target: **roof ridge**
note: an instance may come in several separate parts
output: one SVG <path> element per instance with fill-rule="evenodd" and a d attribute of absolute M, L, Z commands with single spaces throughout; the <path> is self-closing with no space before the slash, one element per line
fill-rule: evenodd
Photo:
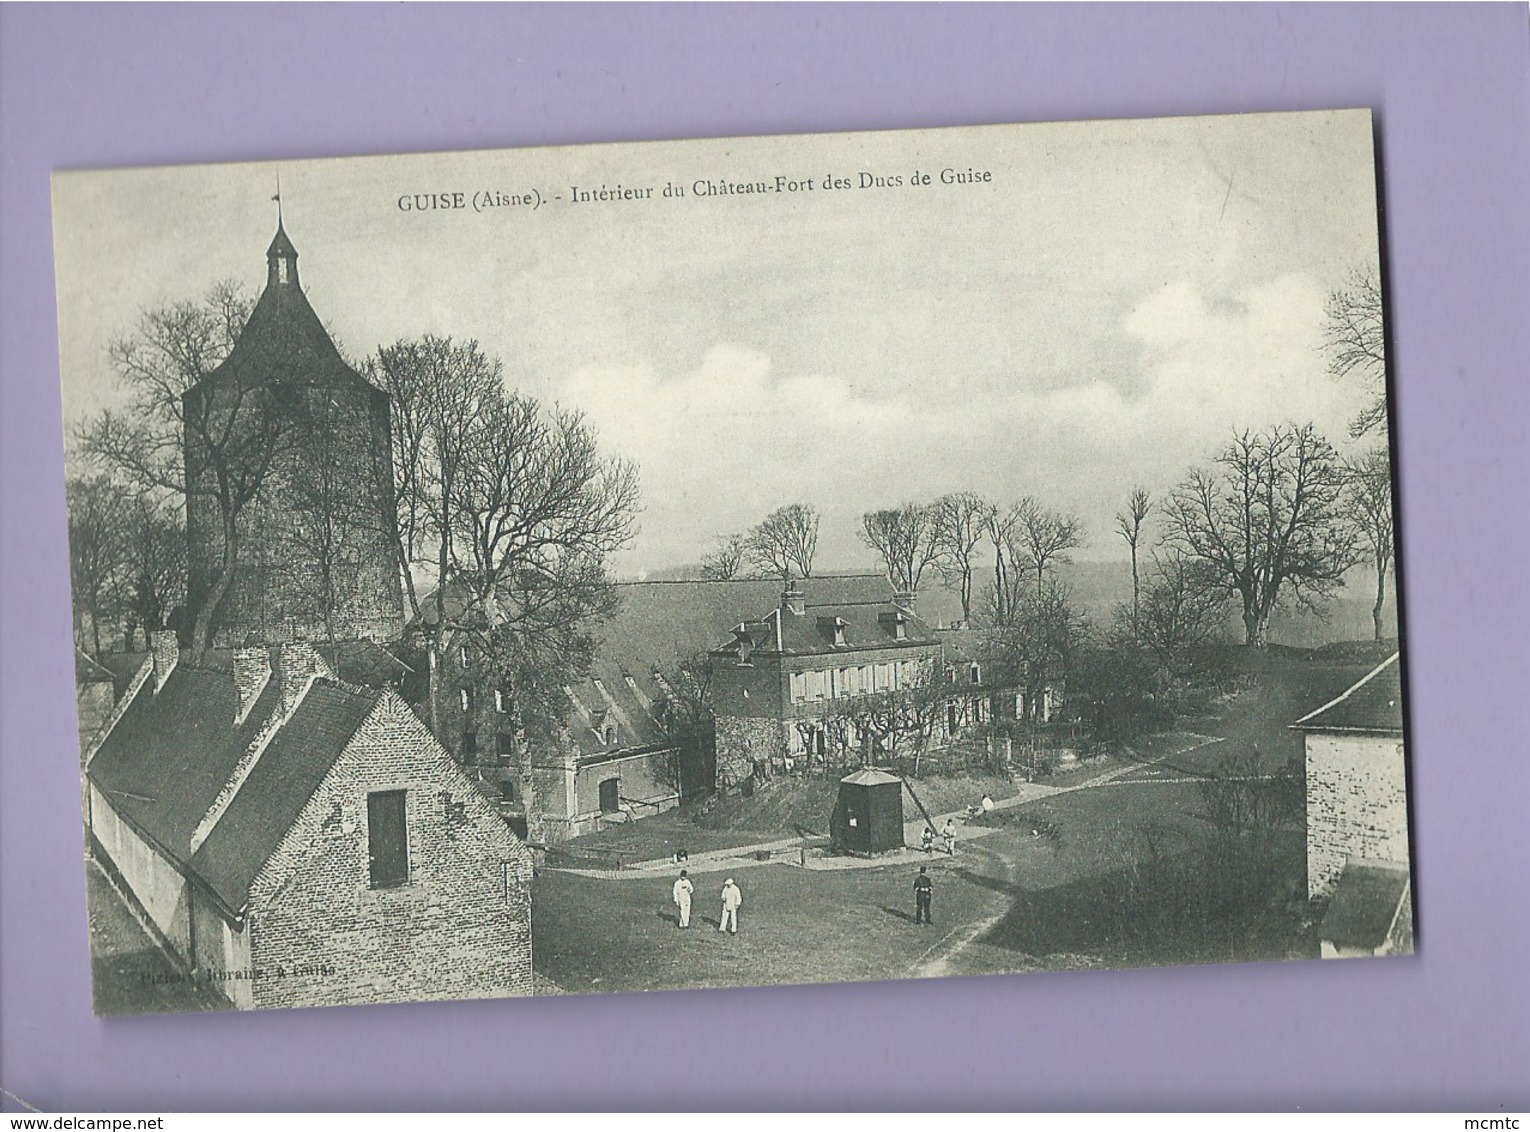
<path fill-rule="evenodd" d="M 1380 673 L 1399 659 L 1400 650 L 1393 653 L 1361 679 L 1349 687 L 1334 699 L 1297 720 L 1292 726 L 1299 726 L 1345 701 L 1354 693 L 1367 684 Z"/>

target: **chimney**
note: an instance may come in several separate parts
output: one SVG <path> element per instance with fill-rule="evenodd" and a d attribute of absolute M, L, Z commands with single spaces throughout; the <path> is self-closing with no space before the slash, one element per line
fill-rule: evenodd
<path fill-rule="evenodd" d="M 242 723 L 265 687 L 271 675 L 270 653 L 266 647 L 248 647 L 235 650 L 234 659 L 234 679 L 238 695 L 238 706 L 235 722 L 236 726 Z"/>
<path fill-rule="evenodd" d="M 801 616 L 805 614 L 805 595 L 796 580 L 789 579 L 782 596 L 781 608 L 784 613 L 789 613 L 796 616 Z"/>
<path fill-rule="evenodd" d="M 172 630 L 163 630 L 150 633 L 150 645 L 153 661 L 154 692 L 162 689 L 178 662 L 180 649 L 177 633 Z"/>
<path fill-rule="evenodd" d="M 916 591 L 910 589 L 896 591 L 893 595 L 893 604 L 909 613 L 915 613 L 917 596 Z"/>
<path fill-rule="evenodd" d="M 334 674 L 310 642 L 296 641 L 277 646 L 276 669 L 280 696 L 279 713 L 282 718 L 287 718 L 293 713 L 311 681 L 317 677 L 335 678 Z"/>

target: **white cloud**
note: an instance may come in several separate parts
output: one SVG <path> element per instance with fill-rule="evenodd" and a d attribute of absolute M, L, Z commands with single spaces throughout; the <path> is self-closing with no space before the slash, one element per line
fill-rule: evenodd
<path fill-rule="evenodd" d="M 1115 555 L 1111 518 L 1136 483 L 1161 492 L 1215 452 L 1236 428 L 1312 420 L 1337 443 L 1360 394 L 1328 377 L 1320 350 L 1323 291 L 1311 278 L 1288 274 L 1216 304 L 1189 283 L 1163 285 L 1136 304 L 1118 327 L 1136 350 L 1129 374 L 1113 371 L 1067 386 L 1040 389 L 1018 382 L 1006 396 L 963 395 L 938 382 L 871 400 L 860 394 L 874 374 L 780 374 L 766 354 L 726 344 L 711 346 L 698 367 L 670 374 L 653 365 L 581 368 L 557 383 L 561 400 L 586 410 L 610 448 L 635 461 L 642 472 L 645 508 L 640 539 L 625 561 L 640 569 L 699 557 L 716 533 L 744 528 L 778 505 L 806 500 L 824 512 L 819 562 L 836 567 L 870 561 L 856 534 L 861 513 L 871 508 L 968 487 L 1000 500 L 1031 493 L 1082 514 L 1096 554 Z"/>

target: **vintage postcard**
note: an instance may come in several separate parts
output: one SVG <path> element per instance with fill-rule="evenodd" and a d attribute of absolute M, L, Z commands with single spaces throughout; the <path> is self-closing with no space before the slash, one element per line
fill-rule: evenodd
<path fill-rule="evenodd" d="M 96 1011 L 106 1014 L 711 987 L 1387 954 L 1413 949 L 1376 171 L 1370 113 L 1339 111 L 741 139 L 56 174 L 53 191 L 82 781 Z"/>

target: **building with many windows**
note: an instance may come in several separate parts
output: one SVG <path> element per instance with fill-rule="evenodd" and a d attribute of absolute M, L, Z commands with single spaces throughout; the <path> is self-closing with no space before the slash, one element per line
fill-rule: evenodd
<path fill-rule="evenodd" d="M 939 633 L 917 615 L 913 594 L 889 594 L 873 600 L 809 603 L 802 582 L 788 584 L 778 605 L 757 620 L 737 623 L 729 640 L 712 650 L 718 788 L 725 789 L 802 766 L 844 766 L 888 761 L 913 748 L 928 748 L 946 743 L 964 726 L 984 720 L 987 696 L 976 659 L 946 647 Z"/>

